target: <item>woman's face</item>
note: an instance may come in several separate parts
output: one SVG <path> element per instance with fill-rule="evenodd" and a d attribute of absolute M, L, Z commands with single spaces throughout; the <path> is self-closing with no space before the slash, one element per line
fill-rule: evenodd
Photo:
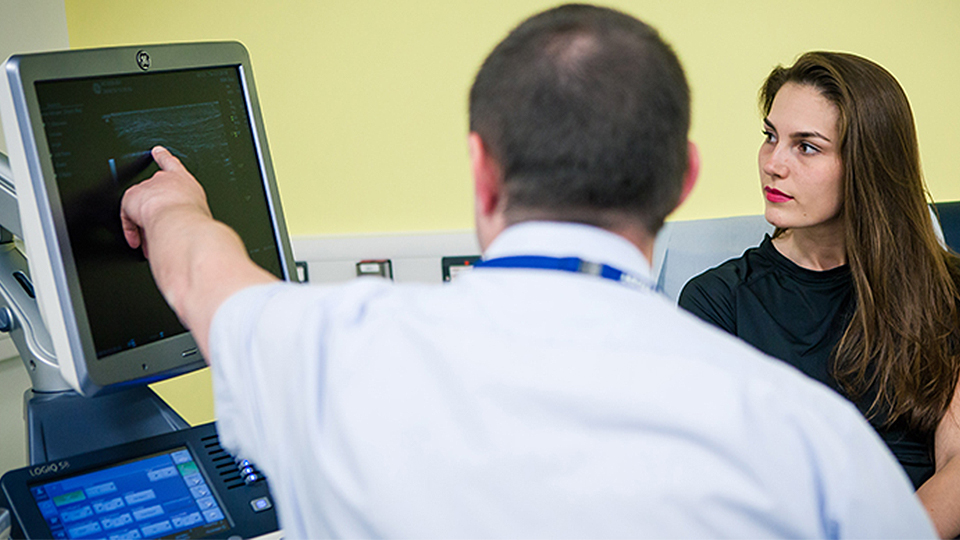
<path fill-rule="evenodd" d="M 825 98 L 813 86 L 787 83 L 777 93 L 763 127 L 765 139 L 759 151 L 759 164 L 761 183 L 765 199 L 765 217 L 773 226 L 795 230 L 810 228 L 841 230 L 839 217 L 843 200 L 842 176 L 843 166 L 839 152 L 838 113 L 836 106 Z"/>

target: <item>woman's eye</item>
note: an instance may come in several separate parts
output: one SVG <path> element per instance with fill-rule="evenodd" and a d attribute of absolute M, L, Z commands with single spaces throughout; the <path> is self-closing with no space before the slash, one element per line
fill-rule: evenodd
<path fill-rule="evenodd" d="M 801 142 L 798 146 L 802 154 L 814 154 L 819 152 L 818 148 L 810 144 L 805 142 Z"/>
<path fill-rule="evenodd" d="M 775 143 L 776 141 L 776 135 L 770 131 L 768 130 L 763 130 L 762 133 L 764 136 L 766 142 L 771 143 Z"/>

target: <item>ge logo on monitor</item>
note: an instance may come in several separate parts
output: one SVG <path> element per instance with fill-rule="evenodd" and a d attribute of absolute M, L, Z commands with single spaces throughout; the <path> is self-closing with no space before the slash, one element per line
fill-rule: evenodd
<path fill-rule="evenodd" d="M 149 54 L 143 50 L 139 50 L 136 55 L 136 60 L 137 64 L 141 70 L 145 71 L 149 69 L 151 62 Z"/>

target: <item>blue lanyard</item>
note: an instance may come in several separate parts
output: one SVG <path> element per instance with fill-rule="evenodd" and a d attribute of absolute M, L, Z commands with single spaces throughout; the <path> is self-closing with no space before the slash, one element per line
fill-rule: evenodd
<path fill-rule="evenodd" d="M 473 267 L 478 268 L 499 268 L 556 270 L 596 276 L 615 281 L 633 288 L 654 290 L 655 286 L 645 279 L 628 273 L 608 265 L 588 261 L 575 257 L 521 256 L 511 256 L 478 261 Z"/>

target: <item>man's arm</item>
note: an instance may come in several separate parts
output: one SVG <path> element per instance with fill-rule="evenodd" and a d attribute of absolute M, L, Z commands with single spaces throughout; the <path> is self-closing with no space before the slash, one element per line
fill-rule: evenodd
<path fill-rule="evenodd" d="M 125 238 L 132 248 L 142 247 L 159 289 L 185 326 L 189 328 L 206 359 L 210 359 L 208 344 L 209 328 L 218 307 L 233 294 L 249 286 L 277 281 L 276 277 L 251 262 L 239 235 L 226 225 L 213 219 L 203 189 L 177 158 L 164 148 L 157 146 L 151 152 L 160 169 L 153 177 L 130 188 L 121 201 L 121 219 Z"/>

